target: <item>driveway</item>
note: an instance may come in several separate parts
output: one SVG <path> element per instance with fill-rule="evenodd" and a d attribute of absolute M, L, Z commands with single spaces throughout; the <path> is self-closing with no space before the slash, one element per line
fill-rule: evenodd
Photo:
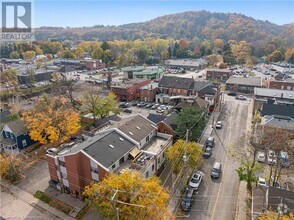
<path fill-rule="evenodd" d="M 50 178 L 47 161 L 44 159 L 40 159 L 38 162 L 33 165 L 24 173 L 25 177 L 25 178 L 20 181 L 16 186 L 29 193 L 33 195 L 34 195 L 37 190 L 44 191 L 48 187 Z"/>

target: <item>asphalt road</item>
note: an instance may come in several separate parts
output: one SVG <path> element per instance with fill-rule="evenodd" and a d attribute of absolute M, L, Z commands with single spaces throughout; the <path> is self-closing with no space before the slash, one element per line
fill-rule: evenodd
<path fill-rule="evenodd" d="M 231 157 L 229 152 L 226 153 L 231 146 L 232 148 L 234 144 L 238 139 L 246 130 L 248 115 L 248 106 L 251 101 L 244 101 L 236 100 L 232 97 L 225 95 L 225 104 L 222 108 L 219 118 L 223 123 L 223 128 L 213 131 L 212 135 L 215 139 L 215 146 L 211 158 L 205 160 L 205 162 L 201 170 L 204 174 L 204 176 L 200 187 L 195 197 L 195 202 L 191 211 L 187 214 L 189 215 L 188 219 L 211 220 L 227 220 L 234 219 L 237 201 L 237 197 L 239 182 L 237 174 L 235 170 L 238 166 L 238 161 Z M 210 176 L 211 169 L 215 161 L 222 163 L 222 173 L 220 178 L 216 180 L 212 180 Z"/>

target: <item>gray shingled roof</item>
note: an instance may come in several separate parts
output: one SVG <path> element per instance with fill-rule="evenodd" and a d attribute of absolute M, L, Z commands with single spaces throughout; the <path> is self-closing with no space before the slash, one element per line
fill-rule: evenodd
<path fill-rule="evenodd" d="M 18 136 L 27 132 L 28 132 L 27 128 L 25 126 L 25 122 L 18 119 L 12 121 L 10 121 L 5 124 L 8 126 L 15 136 Z"/>
<path fill-rule="evenodd" d="M 118 116 L 116 115 L 112 115 L 101 119 L 97 119 L 95 122 L 95 127 L 98 128 L 102 127 L 110 123 L 110 121 L 119 121 L 122 119 Z"/>
<path fill-rule="evenodd" d="M 262 107 L 261 114 L 262 116 L 269 115 L 276 115 L 289 116 L 294 119 L 294 106 L 278 105 L 273 104 L 269 103 L 264 103 Z"/>
<path fill-rule="evenodd" d="M 155 129 L 156 124 L 152 122 L 140 115 L 138 115 L 131 118 L 118 127 L 118 129 L 136 141 L 139 142 Z"/>
<path fill-rule="evenodd" d="M 162 115 L 150 113 L 147 118 L 148 119 L 154 123 L 156 124 L 162 121 L 168 117 L 164 115 Z"/>
<path fill-rule="evenodd" d="M 281 188 L 277 188 L 275 187 L 269 186 L 268 191 L 268 210 L 269 208 L 272 210 L 276 210 L 278 209 L 278 205 L 282 203 L 283 204 L 283 208 L 284 214 L 289 215 L 294 209 L 294 199 L 293 201 L 294 196 L 294 192 L 289 191 Z"/>
<path fill-rule="evenodd" d="M 294 119 L 290 118 L 292 117 L 286 116 L 273 115 L 271 116 L 265 116 L 263 121 L 262 124 L 267 126 L 279 128 L 283 129 L 290 130 L 294 131 Z"/>
<path fill-rule="evenodd" d="M 230 84 L 245 85 L 261 87 L 262 86 L 262 82 L 261 77 L 233 77 L 233 76 L 229 78 L 226 82 L 226 84 Z"/>
<path fill-rule="evenodd" d="M 105 167 L 108 168 L 114 163 L 124 156 L 127 153 L 135 147 L 135 144 L 130 141 L 116 131 L 112 131 L 104 136 L 100 139 L 94 143 L 83 149 L 86 153 L 100 163 Z"/>
<path fill-rule="evenodd" d="M 198 92 L 199 91 L 205 88 L 206 87 L 210 86 L 211 84 L 212 86 L 212 82 L 200 81 L 194 81 L 194 90 Z"/>
<path fill-rule="evenodd" d="M 165 124 L 166 124 L 175 131 L 177 129 L 177 125 L 174 121 L 176 117 L 177 117 L 179 113 L 177 111 L 173 111 L 173 112 L 169 114 L 167 118 L 164 120 Z"/>
<path fill-rule="evenodd" d="M 197 98 L 194 100 L 186 100 L 180 103 L 173 108 L 177 109 L 181 109 L 185 107 L 191 107 L 202 108 L 206 108 L 209 104 L 210 103 L 205 100 L 199 97 L 195 97 Z"/>
<path fill-rule="evenodd" d="M 193 89 L 194 84 L 194 80 L 191 78 L 178 77 L 172 76 L 163 76 L 160 81 L 158 87 L 168 88 L 185 89 Z"/>
<path fill-rule="evenodd" d="M 7 117 L 8 116 L 12 113 L 8 110 L 2 109 L 1 108 L 0 115 L 0 124 L 5 123 L 8 121 L 9 121 Z"/>

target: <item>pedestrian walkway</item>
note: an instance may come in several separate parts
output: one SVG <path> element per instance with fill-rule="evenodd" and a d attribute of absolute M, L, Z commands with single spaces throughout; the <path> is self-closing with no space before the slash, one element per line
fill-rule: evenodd
<path fill-rule="evenodd" d="M 27 192 L 12 184 L 9 184 L 5 182 L 2 180 L 0 180 L 0 184 L 2 185 L 11 192 L 14 196 L 32 206 L 48 216 L 48 218 L 52 219 L 61 220 L 61 219 L 66 220 L 72 220 L 75 219 L 58 210 L 52 207 L 40 200 L 36 198 L 31 194 Z M 13 218 L 13 216 L 10 217 Z"/>

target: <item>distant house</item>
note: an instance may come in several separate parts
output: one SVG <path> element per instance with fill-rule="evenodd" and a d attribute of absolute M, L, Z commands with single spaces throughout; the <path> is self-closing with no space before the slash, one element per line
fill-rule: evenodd
<path fill-rule="evenodd" d="M 77 73 L 76 69 L 72 67 L 65 65 L 66 66 L 62 66 L 59 70 L 59 73 L 64 77 L 67 79 L 71 79 L 74 78 L 74 77 Z"/>
<path fill-rule="evenodd" d="M 289 90 L 294 90 L 294 79 L 290 78 L 279 78 L 273 79 L 269 78 L 271 79 L 265 80 L 265 84 L 266 88 L 274 89 Z"/>
<path fill-rule="evenodd" d="M 22 121 L 18 119 L 17 120 L 9 121 L 5 124 L 2 130 L 1 135 L 2 136 L 1 143 L 1 147 L 5 150 L 7 150 L 18 151 L 30 146 L 35 143 L 30 137 L 28 133 L 28 131 L 25 126 L 25 122 Z"/>
<path fill-rule="evenodd" d="M 111 86 L 111 90 L 120 100 L 124 101 L 128 101 L 138 99 L 140 96 L 140 88 L 150 83 L 152 81 L 148 79 L 132 79 L 134 80 L 125 81 L 122 83 L 117 85 L 113 85 Z"/>
<path fill-rule="evenodd" d="M 158 68 L 149 68 L 144 70 L 140 72 L 134 72 L 133 75 L 134 78 L 139 78 L 156 79 L 161 78 L 161 76 L 162 76 L 164 72 L 162 68 L 156 67 Z"/>
<path fill-rule="evenodd" d="M 280 105 L 286 105 L 293 106 L 294 104 L 294 91 L 286 90 L 275 89 L 259 88 L 255 88 L 254 90 L 254 94 L 253 98 L 254 100 L 253 113 L 262 108 L 262 105 L 265 103 L 270 103 Z"/>
<path fill-rule="evenodd" d="M 226 82 L 226 90 L 229 90 L 242 93 L 253 94 L 254 92 L 254 88 L 262 88 L 262 81 L 261 77 L 235 77 L 231 76 Z"/>
<path fill-rule="evenodd" d="M 268 127 L 269 128 L 275 128 L 292 131 L 294 132 L 294 119 L 289 116 L 273 115 L 265 115 L 262 119 L 260 125 L 264 127 L 264 129 Z"/>
<path fill-rule="evenodd" d="M 151 82 L 151 83 L 141 87 L 140 90 L 140 99 L 141 101 L 150 102 L 154 102 L 156 94 L 157 94 L 158 88 L 158 83 L 154 82 Z"/>
<path fill-rule="evenodd" d="M 279 211 L 285 215 L 289 215 L 294 209 L 294 205 L 293 200 L 294 196 L 294 192 L 287 189 L 273 187 L 271 186 L 267 187 L 261 186 L 259 186 L 252 189 L 252 205 L 251 218 L 252 220 L 256 220 L 263 214 L 267 212 L 273 212 L 278 213 L 278 210 Z"/>
<path fill-rule="evenodd" d="M 204 59 L 169 59 L 164 62 L 166 63 L 164 63 L 167 68 L 178 69 L 183 68 L 181 69 L 192 70 L 200 70 L 206 68 L 207 64 L 207 61 Z"/>
<path fill-rule="evenodd" d="M 88 60 L 84 60 L 83 62 L 85 65 L 87 70 L 93 70 L 102 69 L 106 67 L 106 64 L 101 61 L 103 60 L 99 60 L 92 59 Z"/>
<path fill-rule="evenodd" d="M 190 97 L 192 98 L 186 99 L 175 106 L 174 109 L 175 109 L 179 112 L 184 108 L 188 107 L 192 107 L 201 109 L 205 109 L 209 107 L 209 102 L 199 97 Z"/>
<path fill-rule="evenodd" d="M 233 71 L 228 69 L 207 69 L 206 75 L 206 79 L 210 81 L 226 82 L 233 74 Z"/>
<path fill-rule="evenodd" d="M 177 129 L 177 125 L 174 120 L 178 115 L 179 114 L 177 111 L 173 111 L 167 115 L 162 115 L 154 114 L 150 113 L 147 118 L 153 122 L 157 124 L 158 130 L 158 132 L 165 133 L 171 135 L 175 138 L 175 130 Z"/>
<path fill-rule="evenodd" d="M 209 102 L 210 105 L 215 105 L 219 100 L 220 93 L 220 89 L 215 87 L 213 83 L 212 82 L 196 81 L 194 83 L 194 94 L 203 99 Z"/>
<path fill-rule="evenodd" d="M 194 79 L 192 78 L 177 77 L 171 76 L 163 76 L 160 81 L 158 86 L 161 93 L 165 94 L 174 95 L 182 95 L 187 96 L 191 95 L 192 92 L 194 88 Z"/>
<path fill-rule="evenodd" d="M 272 62 L 270 63 L 271 67 L 272 68 L 282 73 L 294 73 L 294 65 L 289 63 L 283 62 Z"/>

